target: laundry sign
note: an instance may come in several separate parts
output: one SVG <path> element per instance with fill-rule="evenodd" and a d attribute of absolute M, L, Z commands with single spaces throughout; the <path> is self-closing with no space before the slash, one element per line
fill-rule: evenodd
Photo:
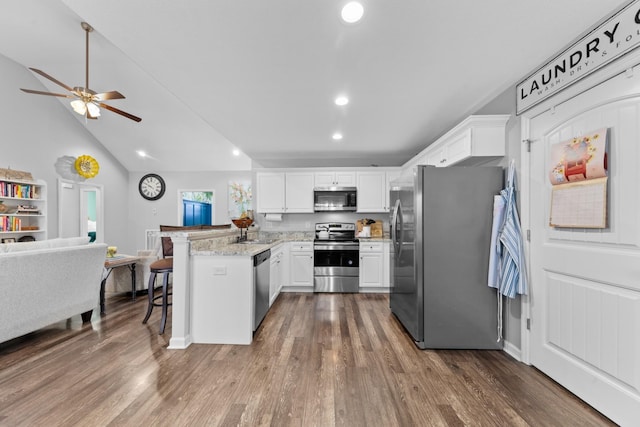
<path fill-rule="evenodd" d="M 517 85 L 517 97 L 516 101 L 517 115 L 536 105 L 552 95 L 578 81 L 629 51 L 637 47 L 640 43 L 640 0 L 636 0 L 628 5 L 543 66 Z"/>

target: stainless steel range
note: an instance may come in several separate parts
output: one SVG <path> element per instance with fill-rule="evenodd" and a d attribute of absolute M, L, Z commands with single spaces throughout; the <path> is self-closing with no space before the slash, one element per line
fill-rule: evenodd
<path fill-rule="evenodd" d="M 317 223 L 315 227 L 314 254 L 314 292 L 359 292 L 359 243 L 355 237 L 356 227 L 354 223 Z"/>

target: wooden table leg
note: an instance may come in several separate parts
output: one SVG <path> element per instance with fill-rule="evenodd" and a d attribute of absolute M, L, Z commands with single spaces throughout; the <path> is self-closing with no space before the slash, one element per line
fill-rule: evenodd
<path fill-rule="evenodd" d="M 134 301 L 135 303 L 136 297 L 136 268 L 135 270 L 136 265 L 135 262 L 133 263 L 128 265 L 129 268 L 131 273 L 132 285 L 132 301 Z"/>
<path fill-rule="evenodd" d="M 100 315 L 105 314 L 105 287 L 108 275 L 101 281 L 100 296 Z"/>

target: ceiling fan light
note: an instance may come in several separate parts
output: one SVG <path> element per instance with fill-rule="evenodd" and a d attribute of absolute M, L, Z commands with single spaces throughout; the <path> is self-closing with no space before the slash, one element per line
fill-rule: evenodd
<path fill-rule="evenodd" d="M 84 115 L 86 114 L 87 108 L 85 103 L 81 100 L 75 100 L 70 102 L 70 104 L 74 111 L 79 114 Z"/>
<path fill-rule="evenodd" d="M 100 115 L 100 110 L 98 106 L 91 102 L 90 102 L 86 104 L 90 116 L 95 117 L 99 117 Z"/>

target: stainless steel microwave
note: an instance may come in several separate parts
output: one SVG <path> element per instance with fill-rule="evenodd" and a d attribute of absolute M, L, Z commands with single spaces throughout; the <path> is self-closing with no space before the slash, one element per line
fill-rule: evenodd
<path fill-rule="evenodd" d="M 356 187 L 316 187 L 314 190 L 314 211 L 318 212 L 333 211 L 356 211 L 357 207 L 357 192 Z"/>

